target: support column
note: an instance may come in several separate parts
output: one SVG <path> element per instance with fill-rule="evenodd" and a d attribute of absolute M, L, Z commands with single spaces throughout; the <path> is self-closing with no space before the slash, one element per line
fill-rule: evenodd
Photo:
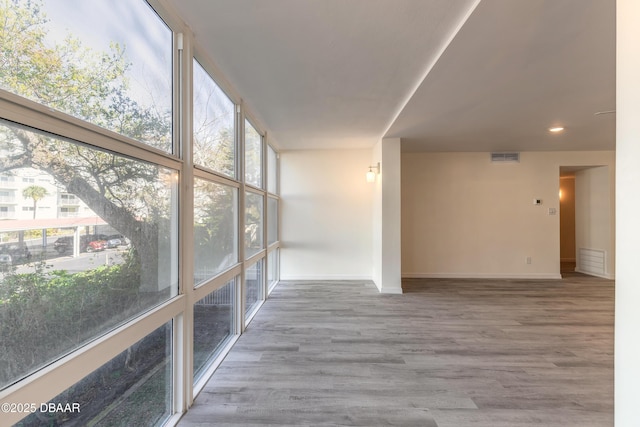
<path fill-rule="evenodd" d="M 373 225 L 374 258 L 373 267 L 373 273 L 374 281 L 381 293 L 402 294 L 401 273 L 401 167 L 400 146 L 401 142 L 399 138 L 389 138 L 383 140 L 374 147 L 372 159 L 372 166 L 380 162 L 380 173 L 377 177 L 375 185 Z"/>

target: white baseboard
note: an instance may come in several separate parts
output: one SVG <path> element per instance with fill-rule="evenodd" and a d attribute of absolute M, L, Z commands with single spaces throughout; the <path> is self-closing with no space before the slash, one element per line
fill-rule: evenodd
<path fill-rule="evenodd" d="M 577 268 L 576 267 L 575 272 L 576 272 L 591 276 L 598 277 L 610 280 L 615 280 L 615 275 L 607 274 L 602 274 L 604 275 L 598 274 L 596 274 L 592 272 L 583 271 Z"/>
<path fill-rule="evenodd" d="M 370 276 L 355 276 L 327 275 L 319 276 L 312 275 L 308 276 L 280 276 L 280 282 L 289 281 L 298 281 L 302 282 L 307 281 L 360 281 L 360 282 L 364 281 L 368 282 L 382 294 L 403 294 L 403 289 L 399 286 L 388 287 L 379 288 Z"/>
<path fill-rule="evenodd" d="M 397 287 L 389 288 L 390 287 L 384 288 L 384 286 L 382 290 L 380 290 L 380 293 L 385 294 L 403 294 L 403 291 L 401 287 Z"/>
<path fill-rule="evenodd" d="M 454 279 L 518 279 L 541 280 L 558 280 L 563 278 L 559 273 L 543 273 L 527 274 L 495 273 L 403 273 L 402 278 L 431 278 Z"/>
<path fill-rule="evenodd" d="M 279 281 L 372 281 L 372 276 L 355 276 L 333 275 L 310 275 L 306 276 L 298 275 L 287 276 L 282 274 Z"/>

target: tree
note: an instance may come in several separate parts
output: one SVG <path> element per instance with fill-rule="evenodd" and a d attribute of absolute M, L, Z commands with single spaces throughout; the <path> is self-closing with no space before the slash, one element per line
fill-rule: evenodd
<path fill-rule="evenodd" d="M 49 194 L 46 188 L 39 186 L 35 185 L 31 185 L 22 190 L 22 194 L 24 198 L 29 198 L 33 200 L 33 219 L 36 219 L 36 214 L 37 202 L 45 197 Z"/>
<path fill-rule="evenodd" d="M 199 63 L 194 61 L 193 77 L 194 81 L 193 110 L 193 147 L 194 163 L 233 177 L 235 172 L 234 157 L 234 132 L 235 108 L 233 103 L 216 84 Z"/>
<path fill-rule="evenodd" d="M 0 0 L 0 87 L 103 127 L 164 149 L 171 144 L 171 111 L 159 111 L 153 106 L 142 106 L 131 98 L 126 73 L 130 66 L 126 59 L 124 47 L 112 42 L 109 52 L 96 52 L 84 47 L 77 38 L 68 35 L 63 43 L 53 44 L 47 41 L 47 20 L 39 0 Z M 140 280 L 147 289 L 157 288 L 158 276 L 158 243 L 163 226 L 168 220 L 163 202 L 170 199 L 165 193 L 170 190 L 166 183 L 166 176 L 172 174 L 167 169 L 128 158 L 18 126 L 0 125 L 0 170 L 7 171 L 28 167 L 37 169 L 52 175 L 58 184 L 81 199 L 89 208 L 130 239 L 137 253 L 142 270 Z"/>

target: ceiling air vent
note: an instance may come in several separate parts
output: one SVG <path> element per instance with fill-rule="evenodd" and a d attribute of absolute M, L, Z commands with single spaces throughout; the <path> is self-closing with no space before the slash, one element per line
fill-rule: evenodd
<path fill-rule="evenodd" d="M 516 152 L 512 152 L 510 153 L 491 153 L 491 162 L 504 163 L 515 163 L 519 162 L 520 155 L 521 154 Z"/>

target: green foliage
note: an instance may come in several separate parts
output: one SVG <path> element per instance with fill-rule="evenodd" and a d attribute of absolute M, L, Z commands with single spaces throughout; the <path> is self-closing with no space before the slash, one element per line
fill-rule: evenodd
<path fill-rule="evenodd" d="M 16 274 L 15 269 L 7 273 L 0 287 L 0 349 L 4 365 L 0 372 L 0 384 L 5 384 L 38 367 L 41 363 L 53 360 L 60 355 L 85 343 L 131 317 L 149 305 L 139 290 L 140 269 L 135 256 L 127 255 L 124 263 L 110 266 L 101 266 L 92 270 L 73 274 L 60 270 L 51 271 L 44 261 L 36 264 L 32 273 Z"/>
<path fill-rule="evenodd" d="M 229 255 L 235 253 L 236 229 L 236 212 L 234 208 L 237 204 L 236 199 L 237 190 L 220 184 L 200 179 L 195 179 L 194 212 L 195 219 L 194 230 L 195 260 L 196 270 L 200 267 L 217 268 Z"/>
<path fill-rule="evenodd" d="M 130 86 L 127 74 L 132 64 L 127 60 L 125 47 L 112 41 L 108 52 L 98 52 L 84 46 L 78 37 L 68 34 L 61 43 L 53 43 L 47 39 L 49 22 L 42 8 L 42 2 L 33 0 L 0 0 L 0 87 L 17 94 L 130 137 L 148 143 L 164 150 L 169 150 L 171 142 L 171 111 L 159 111 L 153 106 L 142 106 L 129 96 Z"/>
<path fill-rule="evenodd" d="M 49 194 L 46 188 L 39 186 L 35 185 L 31 185 L 23 189 L 22 193 L 24 198 L 30 198 L 34 200 L 34 203 L 40 200 Z"/>

